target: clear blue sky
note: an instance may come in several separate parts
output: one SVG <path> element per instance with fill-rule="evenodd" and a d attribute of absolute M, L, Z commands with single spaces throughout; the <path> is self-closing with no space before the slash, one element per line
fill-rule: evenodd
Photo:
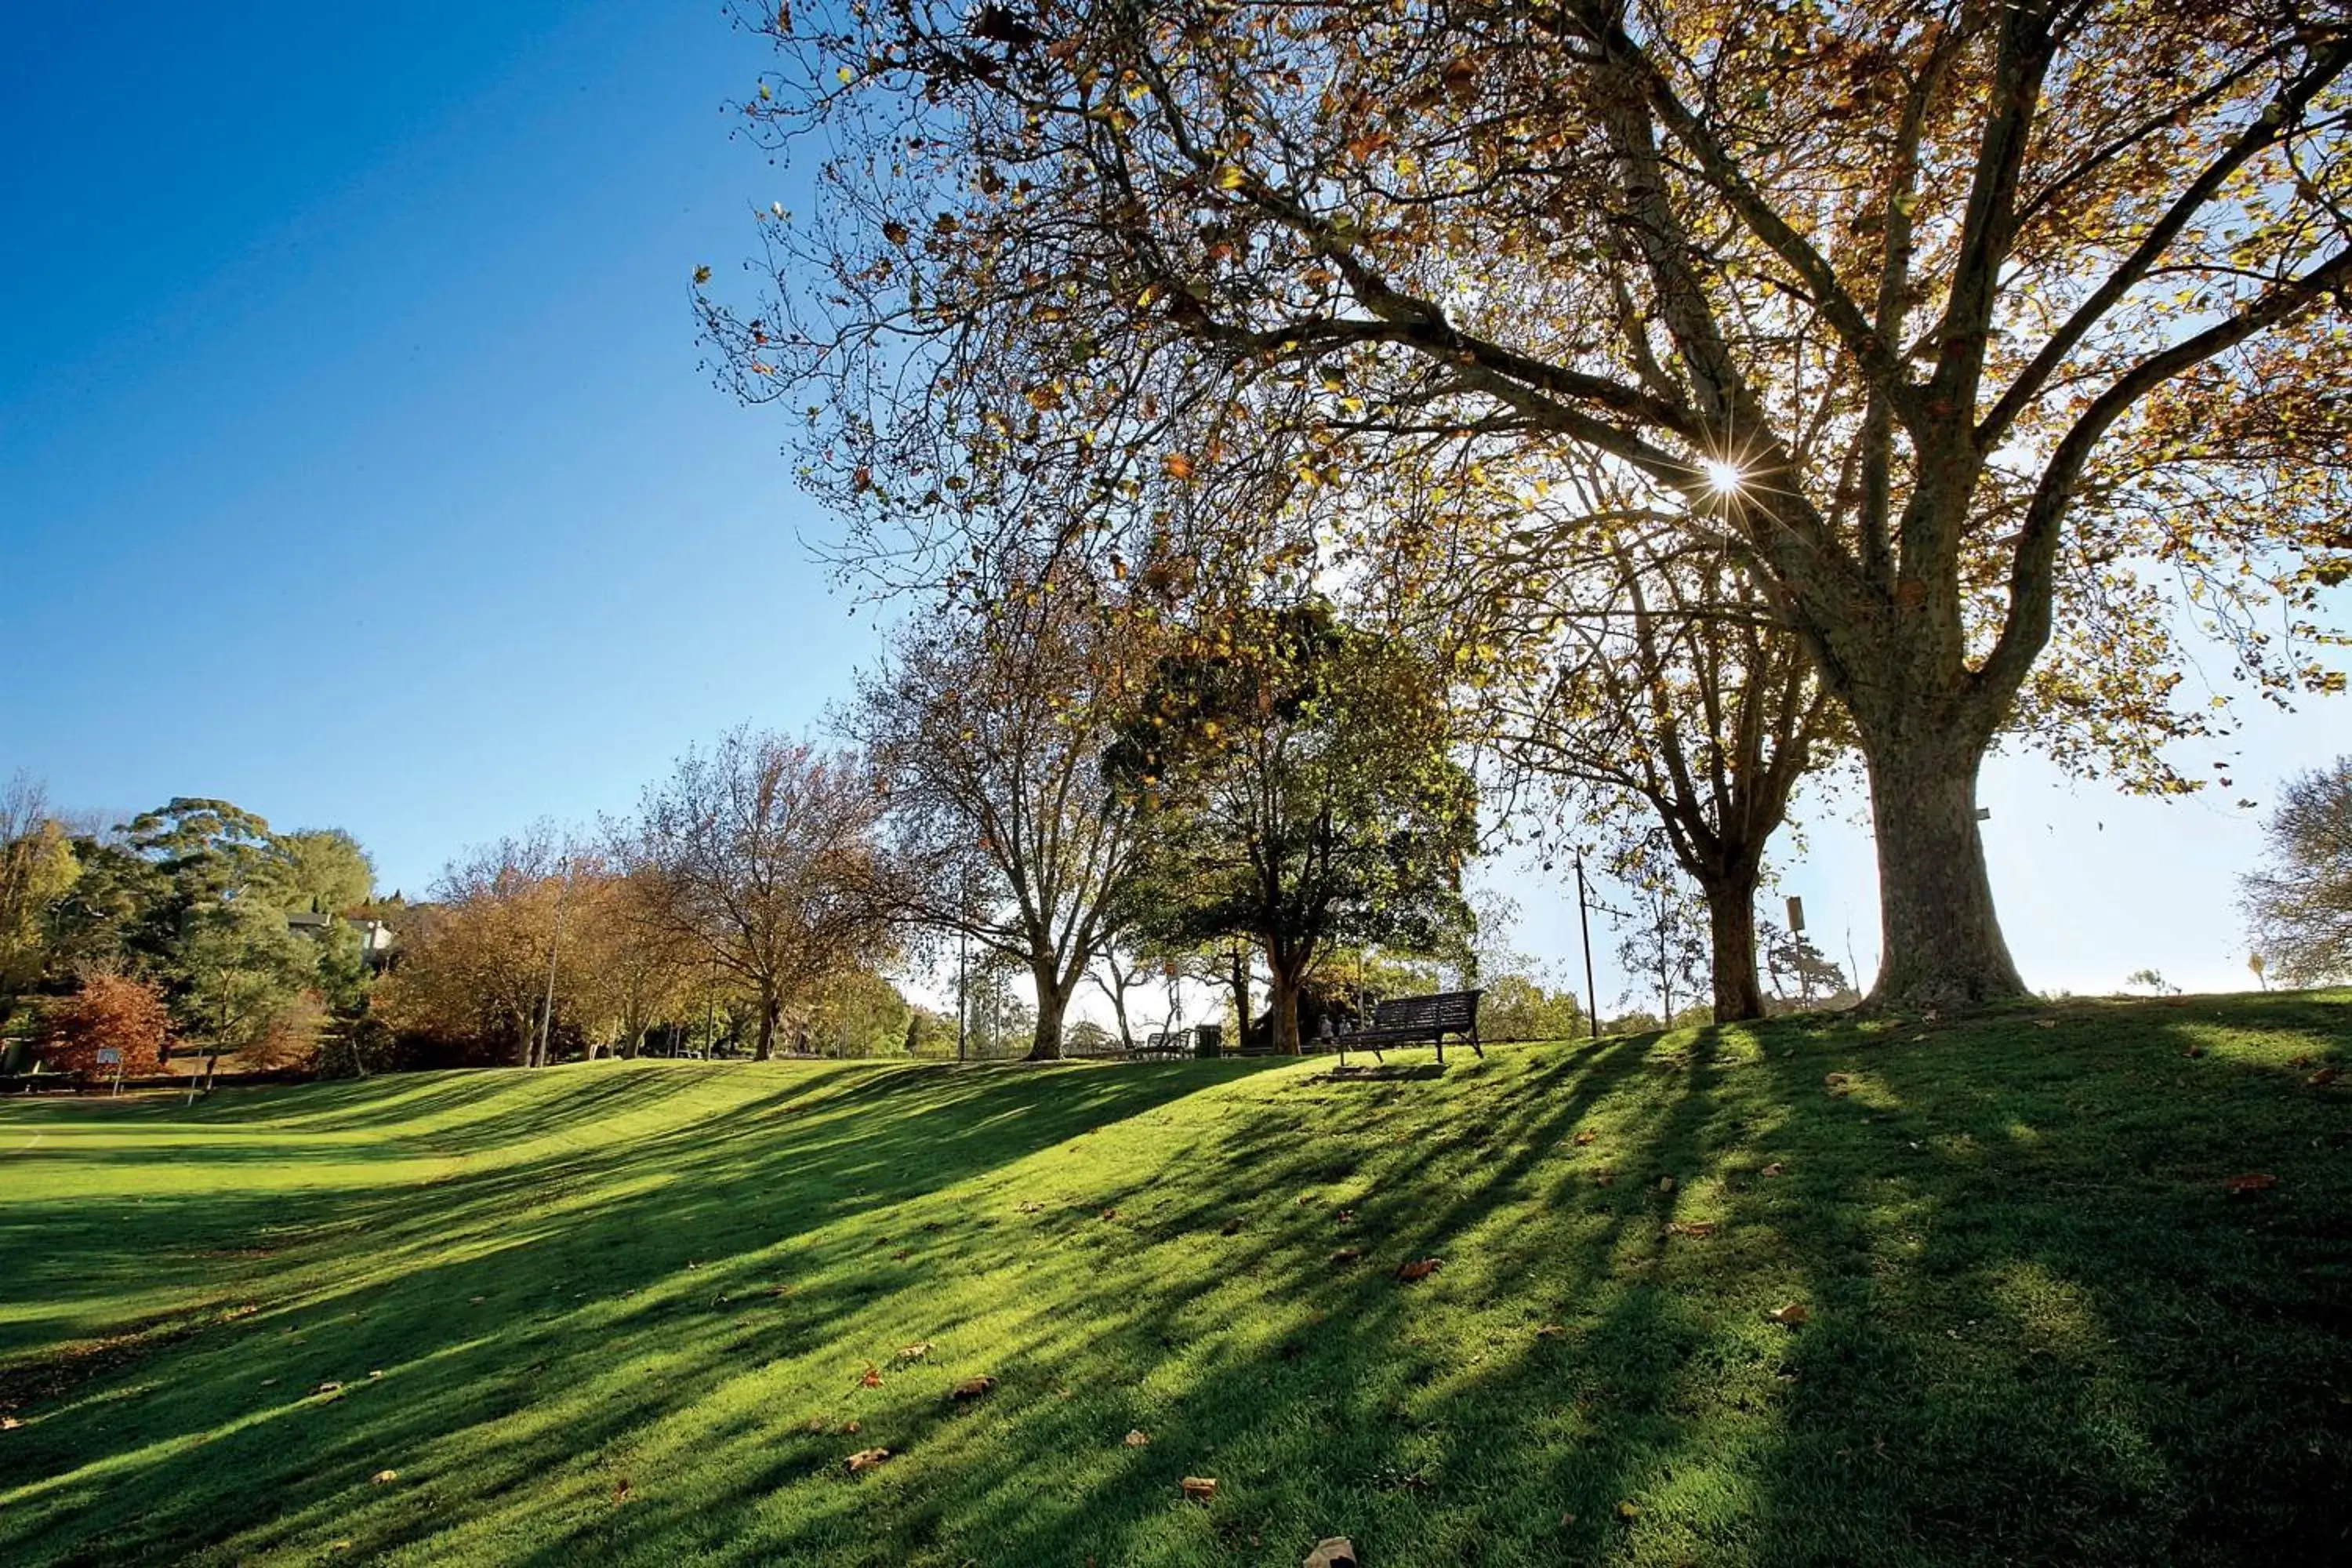
<path fill-rule="evenodd" d="M 800 542 L 825 524 L 793 489 L 773 417 L 736 408 L 698 372 L 688 280 L 698 262 L 729 272 L 753 244 L 752 207 L 795 197 L 791 180 L 730 134 L 722 101 L 747 89 L 764 57 L 709 4 L 421 4 L 392 7 L 20 6 L 0 72 L 0 773 L 27 768 L 65 805 L 126 815 L 177 794 L 225 795 L 285 826 L 346 826 L 373 850 L 385 885 L 418 889 L 454 850 L 530 821 L 624 809 L 676 751 L 739 720 L 807 728 L 873 644 Z M 1984 784 L 1997 889 L 2013 945 L 2036 985 L 2105 991 L 2145 964 L 2193 986 L 2244 984 L 2231 879 L 2255 850 L 2253 824 L 2219 800 L 2161 805 L 2063 785 L 2032 763 L 2001 761 Z M 1875 951 L 1867 838 L 1832 806 L 1785 878 L 1834 956 L 1849 923 L 1865 973 Z M 2257 722 L 2234 791 L 2265 801 L 2277 776 L 2352 745 L 2352 709 Z M 1567 971 L 1575 963 L 1573 910 L 1552 881 L 1507 870 L 1499 878 L 1526 910 L 1521 943 Z M 1604 999 L 1621 991 L 1602 938 Z"/>

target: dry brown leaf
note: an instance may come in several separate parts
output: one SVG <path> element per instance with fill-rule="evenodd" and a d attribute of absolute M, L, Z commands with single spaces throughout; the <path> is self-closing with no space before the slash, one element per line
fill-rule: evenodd
<path fill-rule="evenodd" d="M 2183 1050 L 2181 1054 L 2184 1058 L 2201 1058 L 2206 1053 L 2206 1048 L 2202 1046 L 2190 1046 Z"/>
<path fill-rule="evenodd" d="M 2313 1072 L 2305 1080 L 2307 1086 L 2317 1088 L 2329 1086 L 2338 1081 L 2341 1075 L 2339 1068 L 2329 1066 Z"/>
<path fill-rule="evenodd" d="M 1116 1207 L 1106 1207 L 1101 1211 L 1100 1218 L 1106 1222 L 1118 1218 L 1118 1211 Z"/>
<path fill-rule="evenodd" d="M 965 1401 L 978 1398 L 989 1393 L 996 1384 L 996 1378 L 983 1375 L 971 1378 L 957 1384 L 950 1392 L 950 1398 L 958 1401 Z"/>
<path fill-rule="evenodd" d="M 332 1380 L 320 1383 L 313 1392 L 318 1394 L 330 1394 L 341 1391 L 343 1385 L 339 1382 Z"/>
<path fill-rule="evenodd" d="M 857 1420 L 852 1419 L 844 1422 L 839 1429 L 841 1435 L 856 1435 L 861 1430 L 861 1424 Z"/>
<path fill-rule="evenodd" d="M 1397 1271 L 1397 1279 L 1402 1282 L 1413 1282 L 1423 1279 L 1433 1273 L 1441 1265 L 1443 1260 L 1435 1257 L 1406 1262 Z"/>
<path fill-rule="evenodd" d="M 1675 1179 L 1670 1175 L 1660 1177 L 1657 1188 L 1662 1192 L 1672 1192 L 1675 1186 Z"/>
<path fill-rule="evenodd" d="M 921 1360 L 929 1353 L 932 1345 L 928 1342 L 921 1342 L 901 1347 L 897 1353 L 899 1359 L 909 1362 Z"/>
<path fill-rule="evenodd" d="M 1344 1225 L 1352 1223 L 1355 1218 L 1355 1214 L 1353 1210 L 1349 1208 L 1342 1208 L 1337 1211 L 1335 1217 L 1337 1223 Z"/>
<path fill-rule="evenodd" d="M 1535 1331 L 1538 1337 L 1555 1338 L 1561 1336 L 1565 1331 L 1563 1325 L 1557 1323 L 1545 1323 L 1538 1328 Z"/>
<path fill-rule="evenodd" d="M 1140 1429 L 1131 1429 L 1123 1440 L 1125 1446 L 1131 1447 L 1147 1447 L 1150 1440 L 1149 1435 Z"/>
<path fill-rule="evenodd" d="M 1230 1237 L 1238 1233 L 1244 1227 L 1245 1222 L 1242 1216 L 1234 1216 L 1225 1221 L 1221 1227 L 1221 1234 Z"/>
<path fill-rule="evenodd" d="M 1796 1326 L 1808 1321 L 1810 1315 L 1808 1308 L 1802 1302 L 1791 1302 L 1766 1314 L 1768 1321 L 1785 1326 Z"/>
<path fill-rule="evenodd" d="M 1832 1072 L 1825 1075 L 1825 1087 L 1832 1093 L 1844 1092 L 1850 1086 L 1850 1076 L 1843 1072 Z"/>
<path fill-rule="evenodd" d="M 1213 1500 L 1217 1490 L 1218 1483 L 1214 1478 L 1182 1477 L 1180 1482 L 1180 1489 L 1183 1496 L 1189 1499 L 1204 1502 Z"/>
<path fill-rule="evenodd" d="M 373 1484 L 384 1485 L 397 1480 L 399 1474 L 396 1468 L 386 1468 L 375 1473 L 372 1478 Z"/>
<path fill-rule="evenodd" d="M 1331 1262 L 1335 1264 L 1347 1264 L 1360 1260 L 1362 1255 L 1362 1248 L 1355 1247 L 1345 1247 L 1336 1250 L 1331 1256 Z"/>
<path fill-rule="evenodd" d="M 883 1379 L 878 1368 L 869 1363 L 866 1368 L 858 1381 L 861 1386 L 868 1388 L 878 1388 L 883 1385 Z"/>
<path fill-rule="evenodd" d="M 627 1478 L 621 1478 L 615 1483 L 613 1493 L 613 1500 L 616 1503 L 625 1502 L 631 1494 L 632 1483 Z"/>
<path fill-rule="evenodd" d="M 13 1430 L 20 1428 L 23 1424 L 19 1419 L 13 1416 L 0 1416 L 0 1430 Z"/>
<path fill-rule="evenodd" d="M 1596 1141 L 1597 1133 L 1592 1130 L 1580 1131 L 1575 1134 L 1574 1142 L 1577 1146 L 1586 1146 Z"/>
<path fill-rule="evenodd" d="M 1781 1162 L 1773 1162 L 1763 1168 L 1760 1173 L 1765 1177 L 1769 1178 L 1778 1177 L 1784 1173 L 1785 1166 Z"/>
<path fill-rule="evenodd" d="M 1594 1180 L 1596 1185 L 1606 1186 L 1613 1184 L 1614 1179 L 1613 1170 L 1608 1167 L 1602 1167 L 1595 1173 Z"/>
<path fill-rule="evenodd" d="M 1320 1541 L 1303 1561 L 1302 1568 L 1360 1568 L 1351 1540 L 1345 1537 L 1329 1537 Z"/>
<path fill-rule="evenodd" d="M 2272 1188 L 2277 1184 L 2278 1179 L 2274 1174 L 2267 1173 L 2251 1173 L 2229 1178 L 2224 1188 L 2230 1195 L 2244 1195 Z"/>
<path fill-rule="evenodd" d="M 1696 1238 L 1704 1238 L 1712 1235 L 1717 1227 L 1715 1221 L 1675 1221 L 1670 1225 L 1669 1229 L 1673 1234 Z"/>
<path fill-rule="evenodd" d="M 891 1457 L 891 1451 L 886 1447 L 873 1447 L 854 1453 L 846 1460 L 847 1472 L 854 1475 L 882 1463 Z"/>
<path fill-rule="evenodd" d="M 822 1416 L 809 1418 L 803 1429 L 812 1434 L 819 1434 L 826 1431 L 830 1424 L 828 1418 Z"/>

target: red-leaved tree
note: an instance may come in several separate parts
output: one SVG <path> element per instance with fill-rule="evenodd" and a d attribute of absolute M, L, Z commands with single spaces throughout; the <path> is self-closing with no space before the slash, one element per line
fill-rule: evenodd
<path fill-rule="evenodd" d="M 169 1023 L 164 999 L 152 985 L 122 975 L 99 974 L 86 979 L 79 992 L 51 1011 L 43 1057 L 56 1070 L 115 1076 L 117 1062 L 100 1059 L 103 1051 L 120 1051 L 119 1068 L 125 1077 L 160 1071 Z"/>

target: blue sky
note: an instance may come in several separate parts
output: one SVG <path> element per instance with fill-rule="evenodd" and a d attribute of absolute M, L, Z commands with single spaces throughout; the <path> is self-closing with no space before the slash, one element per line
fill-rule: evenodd
<path fill-rule="evenodd" d="M 874 645 L 803 545 L 825 522 L 793 489 L 773 416 L 735 407 L 699 372 L 688 281 L 698 262 L 728 272 L 754 245 L 752 208 L 795 198 L 791 177 L 730 135 L 722 102 L 750 87 L 763 55 L 710 5 L 417 3 L 402 7 L 61 5 L 23 9 L 0 72 L 0 773 L 26 768 L 68 805 L 127 815 L 176 794 L 225 795 L 285 826 L 346 826 L 374 851 L 384 883 L 415 891 L 453 851 L 532 820 L 624 809 L 677 751 L 740 720 L 806 729 Z M 2030 981 L 2043 987 L 2105 991 L 2143 965 L 2196 987 L 2245 983 L 2231 880 L 2256 851 L 2253 823 L 2221 801 L 2126 802 L 2023 760 L 1995 762 L 1983 785 L 1998 896 Z M 1835 957 L 1849 922 L 1864 972 L 1875 954 L 1868 846 L 1851 802 L 1815 807 L 1808 853 L 1783 878 Z M 2252 725 L 2236 791 L 2265 801 L 2277 776 L 2345 749 L 2352 714 L 2325 708 Z M 1506 868 L 1496 875 L 1526 910 L 1519 943 L 1567 971 L 1575 962 L 1573 908 L 1551 880 Z M 1603 937 L 1603 999 L 1620 991 Z"/>

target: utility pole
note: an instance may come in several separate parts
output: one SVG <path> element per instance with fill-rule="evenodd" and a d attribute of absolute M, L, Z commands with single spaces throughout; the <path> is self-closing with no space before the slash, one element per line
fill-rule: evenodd
<path fill-rule="evenodd" d="M 966 1059 L 967 1041 L 967 1021 L 969 1011 L 968 993 L 967 989 L 969 931 L 959 931 L 958 1003 L 957 1059 L 961 1063 Z"/>
<path fill-rule="evenodd" d="M 1597 1040 L 1600 1036 L 1597 1005 L 1597 995 L 1590 933 L 1587 887 L 1580 848 L 1575 857 L 1575 870 L 1578 892 L 1580 921 L 1587 981 L 1588 1019 L 1591 1038 Z"/>

